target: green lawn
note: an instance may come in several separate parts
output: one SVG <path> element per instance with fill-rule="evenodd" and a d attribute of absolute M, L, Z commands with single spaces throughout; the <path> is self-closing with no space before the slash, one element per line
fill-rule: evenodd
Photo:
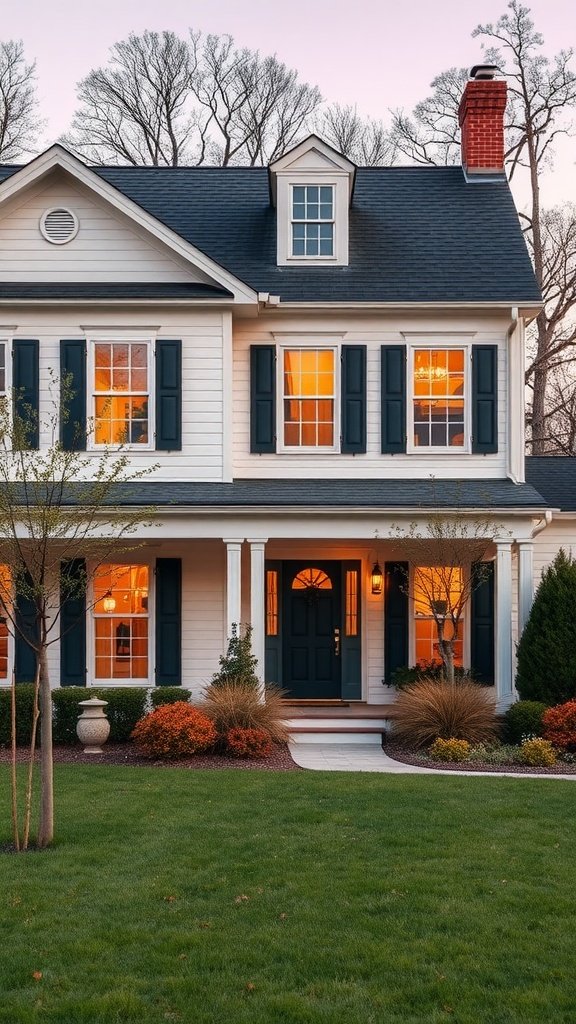
<path fill-rule="evenodd" d="M 191 1024 L 436 1024 L 574 1023 L 576 874 L 574 808 L 576 785 L 568 781 L 307 773 L 227 772 L 64 766 L 57 768 L 58 843 L 50 852 L 0 856 L 0 1024 L 157 1024 L 176 1020 Z M 8 839 L 7 766 L 1 766 L 0 842 Z"/>

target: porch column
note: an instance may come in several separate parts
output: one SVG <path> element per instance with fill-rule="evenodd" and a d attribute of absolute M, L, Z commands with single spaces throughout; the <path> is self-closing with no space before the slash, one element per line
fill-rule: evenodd
<path fill-rule="evenodd" d="M 226 601 L 226 637 L 230 637 L 232 633 L 232 626 L 235 622 L 240 627 L 241 617 L 241 554 L 243 538 L 223 538 L 227 551 Z"/>
<path fill-rule="evenodd" d="M 533 541 L 518 541 L 518 639 L 520 639 L 530 613 L 533 600 L 534 589 L 533 576 Z"/>
<path fill-rule="evenodd" d="M 498 710 L 506 710 L 514 700 L 512 666 L 513 662 L 512 637 L 512 542 L 496 540 L 496 631 L 495 643 L 496 651 L 495 665 L 496 669 L 496 694 Z"/>
<path fill-rule="evenodd" d="M 253 653 L 257 659 L 256 672 L 262 686 L 264 685 L 265 671 L 265 547 L 267 539 L 249 539 L 250 549 L 250 617 L 252 628 L 252 647 Z"/>

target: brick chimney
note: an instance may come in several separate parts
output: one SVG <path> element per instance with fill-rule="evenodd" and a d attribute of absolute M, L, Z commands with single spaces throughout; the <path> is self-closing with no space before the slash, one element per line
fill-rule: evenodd
<path fill-rule="evenodd" d="M 507 84 L 504 80 L 494 78 L 499 69 L 493 65 L 477 65 L 472 68 L 459 108 L 459 122 L 461 129 L 462 164 L 466 175 L 473 176 L 492 173 L 504 173 L 504 127 L 503 122 L 506 103 Z"/>

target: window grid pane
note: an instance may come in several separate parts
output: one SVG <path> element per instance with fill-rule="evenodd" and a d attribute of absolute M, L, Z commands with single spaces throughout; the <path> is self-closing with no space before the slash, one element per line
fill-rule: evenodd
<path fill-rule="evenodd" d="M 345 616 L 345 636 L 358 636 L 358 570 L 350 570 L 346 572 L 346 593 Z"/>
<path fill-rule="evenodd" d="M 333 186 L 294 186 L 292 190 L 292 256 L 322 256 L 329 257 L 334 255 L 334 203 Z"/>
<path fill-rule="evenodd" d="M 464 349 L 417 349 L 414 354 L 413 393 L 414 445 L 418 447 L 463 447 L 465 443 L 465 413 L 464 390 L 465 354 Z"/>
<path fill-rule="evenodd" d="M 119 342 L 103 343 L 94 344 L 94 390 L 95 444 L 100 445 L 148 444 L 149 436 L 148 344 L 144 342 L 123 343 Z"/>
<path fill-rule="evenodd" d="M 443 602 L 453 607 L 462 593 L 462 569 L 457 566 L 448 567 L 426 566 L 415 568 L 413 589 L 414 593 L 415 646 L 416 663 L 442 662 L 438 646 L 437 627 L 431 612 L 431 601 Z M 462 620 L 459 625 L 457 638 L 454 647 L 454 664 L 460 668 L 463 664 L 463 627 Z M 445 622 L 445 637 L 450 640 L 453 626 L 448 619 Z"/>
<path fill-rule="evenodd" d="M 266 636 L 278 636 L 278 571 L 269 569 L 266 573 Z"/>
<path fill-rule="evenodd" d="M 283 350 L 283 395 L 284 445 L 291 447 L 332 447 L 334 443 L 335 375 L 335 354 L 333 349 L 303 349 Z"/>
<path fill-rule="evenodd" d="M 95 678 L 108 680 L 123 679 L 148 679 L 148 665 L 149 621 L 148 611 L 149 571 L 148 566 L 138 565 L 103 565 L 99 571 L 94 587 Z"/>

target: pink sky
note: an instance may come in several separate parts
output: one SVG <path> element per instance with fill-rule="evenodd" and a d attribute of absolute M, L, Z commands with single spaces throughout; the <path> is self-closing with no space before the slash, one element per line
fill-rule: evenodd
<path fill-rule="evenodd" d="M 67 128 L 75 105 L 75 83 L 91 68 L 105 63 L 109 47 L 132 31 L 171 29 L 184 35 L 190 27 L 204 32 L 231 33 L 239 45 L 276 53 L 281 60 L 298 69 L 302 79 L 318 85 L 326 99 L 356 104 L 362 113 L 386 119 L 389 108 L 409 107 L 426 94 L 432 77 L 447 66 L 472 64 L 481 60 L 480 42 L 470 37 L 477 22 L 495 21 L 505 9 L 505 0 L 484 0 L 483 4 L 460 0 L 404 0 L 291 0 L 283 5 L 271 0 L 195 0 L 194 4 L 186 0 L 103 0 L 91 5 L 78 0 L 4 0 L 0 31 L 2 39 L 23 38 L 28 56 L 37 60 L 41 109 L 48 122 L 44 144 L 51 143 Z M 529 5 L 537 28 L 544 34 L 547 54 L 576 43 L 576 6 L 572 0 L 533 0 Z M 554 175 L 549 177 L 550 202 L 576 197 L 576 139 L 562 145 Z"/>

